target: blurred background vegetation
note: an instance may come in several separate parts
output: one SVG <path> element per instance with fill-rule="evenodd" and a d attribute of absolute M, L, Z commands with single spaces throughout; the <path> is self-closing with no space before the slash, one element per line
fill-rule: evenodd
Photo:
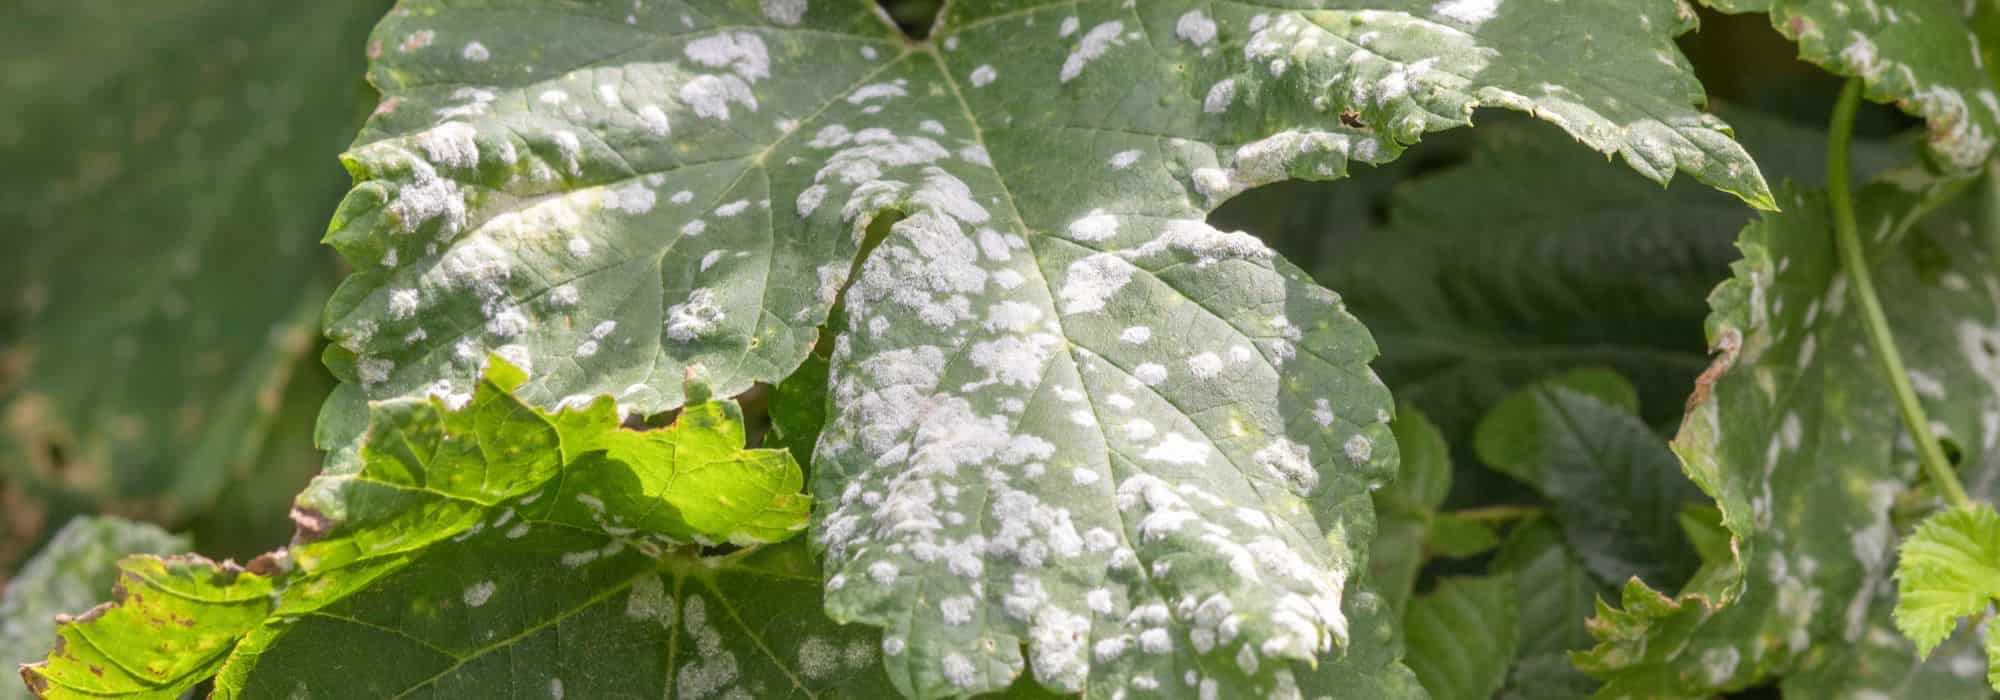
<path fill-rule="evenodd" d="M 319 467 L 312 440 L 315 414 L 333 382 L 318 362 L 317 312 L 341 270 L 318 238 L 349 180 L 336 158 L 376 101 L 362 78 L 368 30 L 389 0 L 15 0 L 0 8 L 0 163 L 0 224 L 7 232 L 0 258 L 0 584 L 74 516 L 113 513 L 181 533 L 208 556 L 245 558 L 287 542 L 289 500 Z M 1694 377 L 1706 363 L 1702 328 L 1707 290 L 1727 276 L 1736 234 L 1753 212 L 1683 177 L 1664 190 L 1571 144 L 1553 127 L 1497 112 L 1481 112 L 1481 129 L 1438 133 L 1396 163 L 1335 183 L 1284 183 L 1245 193 L 1214 215 L 1217 225 L 1254 231 L 1344 296 L 1384 348 L 1378 371 L 1400 398 L 1431 415 L 1458 456 L 1448 504 L 1534 500 L 1527 486 L 1475 465 L 1473 425 L 1502 395 L 1538 377 L 1578 367 L 1610 367 L 1634 381 L 1642 416 L 1664 434 L 1674 426 Z M 1775 185 L 1788 178 L 1810 183 L 1820 171 L 1820 129 L 1840 82 L 1795 57 L 1763 16 L 1702 15 L 1702 28 L 1681 41 L 1712 96 Z M 1912 121 L 1871 104 L 1859 130 L 1878 141 L 1863 152 L 1863 165 L 1902 158 Z M 923 35 L 937 0 L 894 0 L 885 7 L 914 37 Z M 160 533 L 128 548 L 180 544 Z M 0 629 L 0 657 L 16 651 Z"/>

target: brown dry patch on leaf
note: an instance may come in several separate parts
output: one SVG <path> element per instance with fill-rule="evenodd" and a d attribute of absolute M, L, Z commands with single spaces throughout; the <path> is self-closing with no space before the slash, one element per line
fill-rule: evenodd
<path fill-rule="evenodd" d="M 322 539 L 330 530 L 334 523 L 331 519 L 313 508 L 295 505 L 290 512 L 290 517 L 295 524 L 294 544 L 304 544 Z"/>
<path fill-rule="evenodd" d="M 1719 378 L 1735 365 L 1741 343 L 1741 334 L 1735 328 L 1724 326 L 1710 349 L 1714 357 L 1711 363 L 1697 378 L 1695 386 L 1685 405 L 1685 412 L 1691 415 L 1697 407 L 1709 399 L 1714 385 Z"/>

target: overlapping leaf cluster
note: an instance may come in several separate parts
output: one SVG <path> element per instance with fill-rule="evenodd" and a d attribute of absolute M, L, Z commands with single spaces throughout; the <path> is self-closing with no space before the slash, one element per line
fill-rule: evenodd
<path fill-rule="evenodd" d="M 1375 2 L 1363 8 L 1101 0 L 947 3 L 927 40 L 904 38 L 865 2 L 782 0 L 585 4 L 532 0 L 405 0 L 375 29 L 370 77 L 384 98 L 343 161 L 356 179 L 326 238 L 354 269 L 326 308 L 327 364 L 343 380 L 319 419 L 327 469 L 296 501 L 297 541 L 246 568 L 194 558 L 128 558 L 118 599 L 62 626 L 59 650 L 23 675 L 48 696 L 175 696 L 207 680 L 220 697 L 442 694 L 921 697 L 1015 694 L 1322 697 L 1704 697 L 1783 677 L 1786 690 L 1966 691 L 1887 629 L 1898 535 L 1926 501 L 1845 299 L 1819 197 L 1795 187 L 1774 198 L 1751 155 L 1715 115 L 1672 39 L 1695 24 L 1684 3 Z M 1693 357 L 1686 349 L 1537 348 L 1437 371 L 1453 340 L 1396 325 L 1436 299 L 1363 283 L 1351 300 L 1317 282 L 1254 235 L 1211 225 L 1211 210 L 1246 189 L 1286 179 L 1341 179 L 1353 163 L 1388 164 L 1426 133 L 1466 125 L 1480 106 L 1523 111 L 1660 184 L 1679 171 L 1771 213 L 1744 232 L 1735 277 L 1714 292 L 1708 337 L 1718 354 L 1669 453 L 1646 420 Z M 1522 259 L 1579 246 L 1680 246 L 1692 285 L 1743 207 L 1716 194 L 1603 187 L 1605 166 L 1550 169 L 1560 149 L 1497 130 L 1494 150 L 1400 200 L 1390 227 L 1410 236 L 1336 252 L 1329 282 L 1503 233 Z M 1864 227 L 1933 416 L 1976 471 L 2000 439 L 1999 281 L 1960 179 L 1912 169 L 1863 193 Z M 1720 8 L 1768 11 L 1811 60 L 1855 74 L 1928 121 L 1936 164 L 1957 173 L 1984 164 L 1999 129 L 1977 37 L 1985 15 L 1932 2 L 1859 11 L 1809 2 Z M 1493 183 L 1558 182 L 1603 195 L 1570 221 L 1467 219 L 1470 196 L 1532 212 L 1573 211 L 1546 195 L 1494 197 Z M 1903 586 L 1947 597 L 1917 625 L 1929 643 L 1994 592 L 1926 569 Z M 1520 488 L 1524 502 L 1453 510 L 1453 457 L 1470 455 Z M 1911 541 L 1935 558 L 1986 556 L 1974 523 Z M 774 383 L 770 450 L 726 399 Z M 1565 241 L 1664 200 L 1655 231 Z M 1390 389 L 1451 412 L 1440 430 L 1413 408 L 1391 410 Z M 1387 330 L 1389 385 L 1369 369 L 1378 347 L 1362 321 Z M 1596 364 L 1647 374 L 1642 389 Z"/>

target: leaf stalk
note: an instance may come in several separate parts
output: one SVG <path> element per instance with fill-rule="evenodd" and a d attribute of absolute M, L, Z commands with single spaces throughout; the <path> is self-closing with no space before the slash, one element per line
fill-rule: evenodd
<path fill-rule="evenodd" d="M 1916 445 L 1922 467 L 1947 504 L 1955 508 L 1969 508 L 1972 504 L 1937 439 L 1913 388 L 1876 292 L 1859 236 L 1850 187 L 1849 147 L 1852 139 L 1853 123 L 1861 95 L 1861 81 L 1848 79 L 1834 108 L 1828 143 L 1828 186 L 1837 248 L 1842 266 L 1849 276 L 1852 295 L 1861 308 L 1866 334 L 1887 380 L 1905 427 Z"/>

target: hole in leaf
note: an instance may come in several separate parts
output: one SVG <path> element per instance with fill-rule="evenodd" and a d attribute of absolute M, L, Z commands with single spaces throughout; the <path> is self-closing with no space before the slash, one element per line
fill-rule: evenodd
<path fill-rule="evenodd" d="M 877 0 L 877 4 L 887 16 L 891 18 L 903 33 L 911 39 L 921 40 L 927 37 L 943 5 L 942 0 Z"/>

